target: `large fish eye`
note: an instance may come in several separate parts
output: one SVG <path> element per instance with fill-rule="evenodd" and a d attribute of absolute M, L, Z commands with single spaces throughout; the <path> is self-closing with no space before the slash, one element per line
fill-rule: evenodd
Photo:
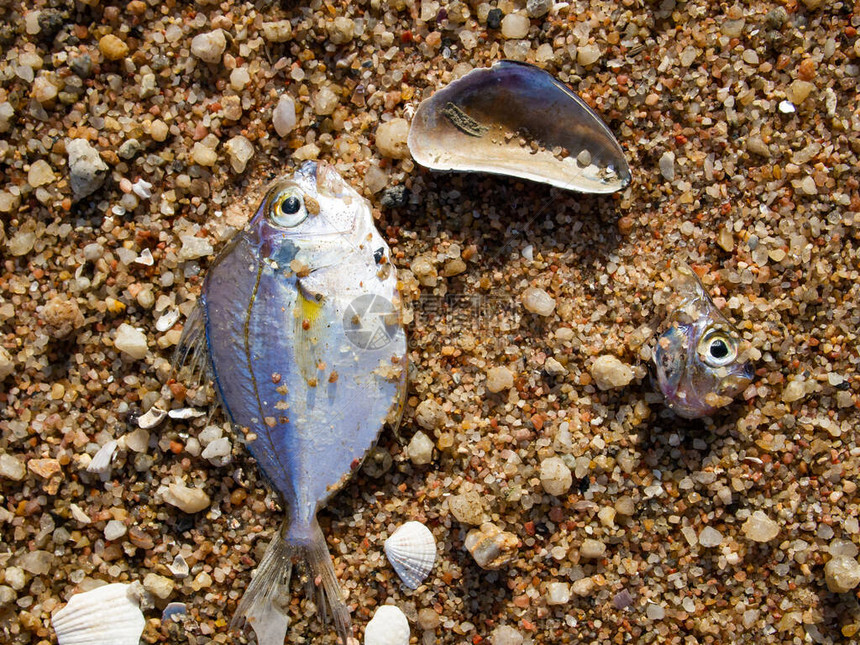
<path fill-rule="evenodd" d="M 268 213 L 268 217 L 274 225 L 285 228 L 292 228 L 300 224 L 307 218 L 308 214 L 301 192 L 295 188 L 287 188 L 279 193 L 271 200 Z"/>
<path fill-rule="evenodd" d="M 737 343 L 729 334 L 721 330 L 716 331 L 705 335 L 699 345 L 699 351 L 702 356 L 705 363 L 712 367 L 721 367 L 729 364 L 735 361 L 737 357 Z"/>

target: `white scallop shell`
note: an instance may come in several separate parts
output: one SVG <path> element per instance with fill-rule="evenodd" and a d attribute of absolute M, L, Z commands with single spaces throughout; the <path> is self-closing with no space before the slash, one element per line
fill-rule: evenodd
<path fill-rule="evenodd" d="M 397 607 L 393 605 L 382 605 L 376 611 L 373 617 L 368 623 L 365 630 L 364 639 L 364 645 L 408 645 L 410 638 L 410 631 L 408 621 L 403 612 Z"/>
<path fill-rule="evenodd" d="M 436 543 L 431 531 L 422 523 L 415 521 L 409 521 L 399 528 L 384 542 L 384 550 L 388 559 L 395 571 L 407 587 L 415 589 L 421 584 L 431 571 L 436 559 Z"/>
<path fill-rule="evenodd" d="M 52 623 L 59 645 L 138 645 L 145 626 L 145 619 L 135 598 L 128 593 L 131 585 L 117 583 L 107 585 L 72 596 L 66 606 L 53 614 Z"/>

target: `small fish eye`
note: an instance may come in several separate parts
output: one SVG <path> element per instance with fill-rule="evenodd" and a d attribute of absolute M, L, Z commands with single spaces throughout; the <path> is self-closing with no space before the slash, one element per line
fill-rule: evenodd
<path fill-rule="evenodd" d="M 290 215 L 297 213 L 301 207 L 301 202 L 298 197 L 291 195 L 285 199 L 281 202 L 280 207 L 281 212 L 285 214 Z"/>
<path fill-rule="evenodd" d="M 712 367 L 721 367 L 732 363 L 737 357 L 737 343 L 723 332 L 716 332 L 718 333 L 706 335 L 699 347 L 705 363 Z"/>
<path fill-rule="evenodd" d="M 288 188 L 279 193 L 275 193 L 271 200 L 268 213 L 268 218 L 274 225 L 284 228 L 292 228 L 302 223 L 308 217 L 308 212 L 303 199 L 301 193 L 294 188 Z"/>
<path fill-rule="evenodd" d="M 715 339 L 711 344 L 709 348 L 710 355 L 714 358 L 719 359 L 725 358 L 729 353 L 729 349 L 724 340 L 720 339 Z"/>

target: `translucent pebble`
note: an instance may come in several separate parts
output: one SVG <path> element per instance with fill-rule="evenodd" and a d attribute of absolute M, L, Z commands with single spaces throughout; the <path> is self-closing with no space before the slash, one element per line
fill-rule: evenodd
<path fill-rule="evenodd" d="M 199 34 L 192 39 L 191 46 L 191 52 L 193 55 L 207 63 L 213 64 L 220 62 L 222 56 L 226 48 L 226 37 L 221 29 L 216 29 L 212 31 Z"/>
<path fill-rule="evenodd" d="M 11 128 L 12 120 L 14 113 L 14 109 L 8 101 L 0 102 L 0 133 L 3 133 L 7 131 Z"/>
<path fill-rule="evenodd" d="M 479 525 L 483 519 L 484 513 L 481 501 L 481 497 L 474 491 L 470 491 L 465 493 L 449 497 L 448 502 L 448 506 L 451 513 L 459 522 L 472 525 Z"/>
<path fill-rule="evenodd" d="M 604 543 L 599 540 L 591 538 L 586 538 L 580 548 L 580 556 L 584 559 L 598 559 L 603 557 L 606 551 L 606 547 Z"/>
<path fill-rule="evenodd" d="M 477 564 L 482 568 L 488 570 L 498 569 L 507 564 L 515 557 L 519 544 L 519 539 L 513 534 L 503 530 L 489 522 L 484 522 L 479 529 L 473 529 L 468 533 L 464 542 L 464 547 L 472 556 Z"/>
<path fill-rule="evenodd" d="M 806 392 L 805 386 L 803 380 L 795 379 L 788 382 L 783 391 L 782 396 L 783 402 L 790 403 L 799 400 L 805 396 Z"/>
<path fill-rule="evenodd" d="M 40 159 L 32 164 L 28 173 L 28 184 L 34 188 L 40 186 L 54 182 L 55 176 L 51 167 L 46 161 Z"/>
<path fill-rule="evenodd" d="M 147 450 L 150 434 L 148 431 L 142 428 L 139 428 L 124 436 L 124 442 L 127 449 L 137 453 L 142 453 Z"/>
<path fill-rule="evenodd" d="M 547 14 L 552 6 L 552 0 L 527 0 L 526 7 L 527 14 L 531 18 L 541 18 Z"/>
<path fill-rule="evenodd" d="M 521 39 L 527 37 L 530 26 L 530 22 L 527 16 L 520 14 L 509 14 L 502 19 L 501 24 L 501 31 L 504 38 L 511 39 Z"/>
<path fill-rule="evenodd" d="M 16 481 L 22 480 L 26 475 L 26 468 L 24 462 L 14 455 L 5 453 L 0 453 L 0 477 Z"/>
<path fill-rule="evenodd" d="M 549 495 L 558 496 L 565 494 L 572 485 L 572 475 L 570 470 L 561 458 L 555 457 L 549 457 L 542 461 L 540 467 L 540 479 L 542 487 Z"/>
<path fill-rule="evenodd" d="M 660 157 L 659 164 L 660 171 L 664 179 L 671 181 L 675 176 L 675 157 L 674 153 L 670 151 L 667 151 Z"/>
<path fill-rule="evenodd" d="M 596 383 L 601 390 L 606 390 L 624 387 L 632 381 L 633 377 L 633 370 L 614 356 L 608 355 L 604 355 L 597 358 L 591 366 L 590 372 Z"/>
<path fill-rule="evenodd" d="M 254 156 L 254 149 L 253 145 L 247 138 L 242 135 L 237 135 L 226 142 L 225 146 L 232 169 L 238 174 L 244 172 L 248 162 Z"/>
<path fill-rule="evenodd" d="M 528 311 L 535 314 L 543 316 L 548 316 L 552 314 L 556 306 L 556 302 L 547 292 L 542 289 L 534 287 L 529 287 L 522 293 L 521 300 L 524 308 Z"/>
<path fill-rule="evenodd" d="M 441 405 L 431 398 L 427 398 L 418 405 L 415 411 L 415 420 L 423 429 L 433 430 L 444 426 L 447 420 L 447 416 Z"/>
<path fill-rule="evenodd" d="M 847 593 L 851 591 L 860 584 L 860 564 L 855 558 L 843 555 L 833 557 L 824 567 L 825 580 L 830 591 L 834 593 Z"/>
<path fill-rule="evenodd" d="M 586 597 L 590 596 L 594 588 L 594 580 L 590 577 L 585 577 L 573 582 L 571 589 L 574 594 L 580 597 Z"/>
<path fill-rule="evenodd" d="M 144 589 L 158 598 L 162 600 L 166 600 L 174 590 L 175 582 L 169 578 L 153 573 L 149 573 L 144 577 L 143 584 Z"/>
<path fill-rule="evenodd" d="M 379 125 L 376 132 L 376 146 L 382 156 L 390 158 L 401 159 L 407 159 L 410 155 L 407 145 L 407 138 L 409 131 L 409 124 L 404 118 L 395 118 L 388 122 Z"/>
<path fill-rule="evenodd" d="M 329 115 L 333 113 L 339 102 L 338 97 L 330 87 L 326 86 L 319 90 L 314 99 L 314 110 L 317 115 Z"/>
<path fill-rule="evenodd" d="M 503 625 L 496 628 L 492 633 L 490 639 L 491 645 L 522 645 L 524 640 L 523 636 L 513 627 L 507 625 Z"/>
<path fill-rule="evenodd" d="M 509 389 L 513 386 L 513 375 L 507 367 L 501 366 L 492 368 L 487 371 L 487 376 L 486 387 L 490 392 L 497 393 Z"/>
<path fill-rule="evenodd" d="M 279 20 L 281 21 L 265 22 L 262 25 L 263 37 L 270 42 L 280 43 L 288 41 L 291 37 L 292 33 L 292 27 L 289 20 Z"/>
<path fill-rule="evenodd" d="M 191 260 L 211 255 L 214 251 L 211 243 L 205 238 L 198 237 L 193 235 L 183 235 L 180 237 L 182 244 L 179 253 L 179 260 Z"/>
<path fill-rule="evenodd" d="M 546 598 L 547 605 L 563 605 L 568 603 L 570 599 L 570 588 L 568 584 L 563 582 L 552 582 L 547 585 Z"/>
<path fill-rule="evenodd" d="M 231 454 L 232 446 L 230 440 L 224 436 L 209 443 L 200 455 L 207 460 L 216 465 L 223 465 L 229 462 L 229 458 Z"/>
<path fill-rule="evenodd" d="M 328 24 L 329 41 L 337 45 L 346 43 L 352 40 L 355 34 L 355 23 L 353 20 L 343 16 L 337 16 L 332 22 Z"/>
<path fill-rule="evenodd" d="M 250 76 L 247 67 L 238 67 L 232 70 L 230 74 L 230 82 L 231 88 L 238 92 L 243 90 L 250 81 Z"/>
<path fill-rule="evenodd" d="M 211 501 L 207 493 L 202 489 L 186 486 L 183 481 L 178 481 L 169 485 L 167 489 L 162 495 L 163 500 L 167 503 L 178 508 L 184 512 L 190 514 L 196 513 L 201 511 L 209 506 Z"/>
<path fill-rule="evenodd" d="M 85 139 L 73 139 L 66 144 L 71 187 L 75 199 L 81 199 L 88 196 L 101 187 L 107 175 L 109 169 L 100 156 L 97 150 Z"/>
<path fill-rule="evenodd" d="M 298 161 L 307 160 L 312 160 L 317 159 L 320 153 L 320 149 L 315 143 L 309 143 L 297 149 L 293 154 L 293 159 Z"/>
<path fill-rule="evenodd" d="M 798 79 L 792 82 L 788 89 L 787 94 L 788 100 L 795 105 L 800 105 L 808 97 L 815 87 L 812 83 Z"/>
<path fill-rule="evenodd" d="M 775 538 L 779 533 L 779 525 L 768 517 L 763 511 L 757 510 L 746 520 L 742 526 L 742 531 L 747 538 L 756 542 L 765 543 Z"/>
<path fill-rule="evenodd" d="M 40 104 L 45 105 L 56 99 L 59 89 L 44 76 L 38 76 L 34 81 L 31 87 L 31 94 Z"/>
<path fill-rule="evenodd" d="M 209 147 L 204 142 L 196 142 L 193 146 L 191 152 L 191 157 L 194 163 L 207 167 L 214 166 L 217 161 L 218 157 L 217 153 L 214 148 Z"/>
<path fill-rule="evenodd" d="M 282 94 L 273 112 L 272 121 L 275 130 L 280 137 L 284 137 L 295 128 L 297 121 L 294 101 L 290 95 Z"/>
<path fill-rule="evenodd" d="M 577 62 L 581 65 L 585 67 L 592 65 L 598 61 L 601 55 L 600 50 L 597 45 L 591 44 L 587 44 L 577 49 Z"/>
<path fill-rule="evenodd" d="M 654 603 L 649 603 L 646 609 L 646 615 L 648 619 L 653 620 L 659 620 L 663 619 L 665 615 L 665 611 L 663 607 Z"/>
<path fill-rule="evenodd" d="M 161 142 L 165 141 L 169 132 L 169 127 L 161 119 L 157 119 L 150 124 L 149 134 L 152 139 L 157 142 Z"/>
<path fill-rule="evenodd" d="M 137 360 L 144 358 L 148 352 L 147 340 L 145 334 L 141 330 L 123 322 L 118 329 L 114 341 L 114 347 L 131 358 Z"/>
<path fill-rule="evenodd" d="M 723 542 L 723 537 L 721 533 L 712 527 L 708 526 L 699 533 L 698 540 L 700 545 L 706 548 L 714 548 L 719 546 Z"/>
<path fill-rule="evenodd" d="M 376 165 L 373 164 L 369 166 L 364 178 L 365 185 L 368 191 L 374 194 L 379 192 L 387 186 L 389 177 L 387 172 Z"/>
<path fill-rule="evenodd" d="M 434 445 L 432 441 L 427 435 L 418 430 L 411 439 L 407 449 L 408 455 L 413 464 L 418 465 L 424 465 L 428 464 L 432 461 L 432 457 Z"/>
<path fill-rule="evenodd" d="M 109 541 L 117 540 L 126 534 L 127 528 L 125 524 L 118 520 L 111 520 L 107 522 L 104 531 L 105 539 Z"/>

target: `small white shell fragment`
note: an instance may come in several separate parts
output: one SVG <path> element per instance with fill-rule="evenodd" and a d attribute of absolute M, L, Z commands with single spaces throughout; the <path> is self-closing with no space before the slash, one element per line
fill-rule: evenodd
<path fill-rule="evenodd" d="M 432 569 L 435 562 L 437 552 L 435 540 L 430 530 L 422 523 L 415 521 L 410 521 L 398 528 L 384 543 L 384 551 L 393 568 L 405 585 L 411 589 L 416 589 L 426 578 Z"/>
<path fill-rule="evenodd" d="M 76 503 L 71 503 L 69 508 L 74 519 L 80 523 L 85 525 L 91 523 L 91 519 Z"/>
<path fill-rule="evenodd" d="M 180 408 L 176 409 L 173 409 L 168 412 L 168 416 L 173 419 L 186 419 L 199 417 L 205 414 L 204 411 L 192 408 Z"/>
<path fill-rule="evenodd" d="M 161 423 L 167 415 L 167 412 L 155 406 L 153 406 L 145 413 L 138 418 L 138 426 L 143 429 L 150 429 L 155 427 Z"/>
<path fill-rule="evenodd" d="M 180 311 L 177 309 L 171 309 L 166 312 L 157 320 L 155 325 L 158 332 L 163 332 L 172 328 L 179 319 L 180 315 Z"/>
<path fill-rule="evenodd" d="M 140 178 L 132 186 L 132 190 L 136 195 L 142 199 L 150 199 L 152 194 L 151 192 L 152 184 Z"/>
<path fill-rule="evenodd" d="M 781 113 L 786 114 L 793 114 L 796 110 L 794 104 L 787 100 L 784 100 L 779 103 L 778 108 Z"/>
<path fill-rule="evenodd" d="M 405 615 L 398 607 L 391 605 L 383 605 L 378 608 L 373 617 L 366 626 L 364 640 L 364 645 L 408 645 L 410 637 L 410 631 L 408 621 Z"/>
<path fill-rule="evenodd" d="M 103 445 L 96 453 L 87 467 L 87 472 L 103 475 L 109 474 L 111 469 L 111 462 L 116 451 L 118 445 L 116 440 L 110 440 Z"/>
<path fill-rule="evenodd" d="M 119 583 L 103 586 L 87 592 L 74 595 L 65 607 L 53 614 L 52 621 L 59 645 L 138 645 L 145 625 L 145 619 L 137 602 L 129 592 L 130 585 Z"/>
<path fill-rule="evenodd" d="M 135 260 L 136 263 L 146 266 L 153 266 L 154 260 L 151 250 L 147 248 L 143 250 L 139 256 Z"/>

